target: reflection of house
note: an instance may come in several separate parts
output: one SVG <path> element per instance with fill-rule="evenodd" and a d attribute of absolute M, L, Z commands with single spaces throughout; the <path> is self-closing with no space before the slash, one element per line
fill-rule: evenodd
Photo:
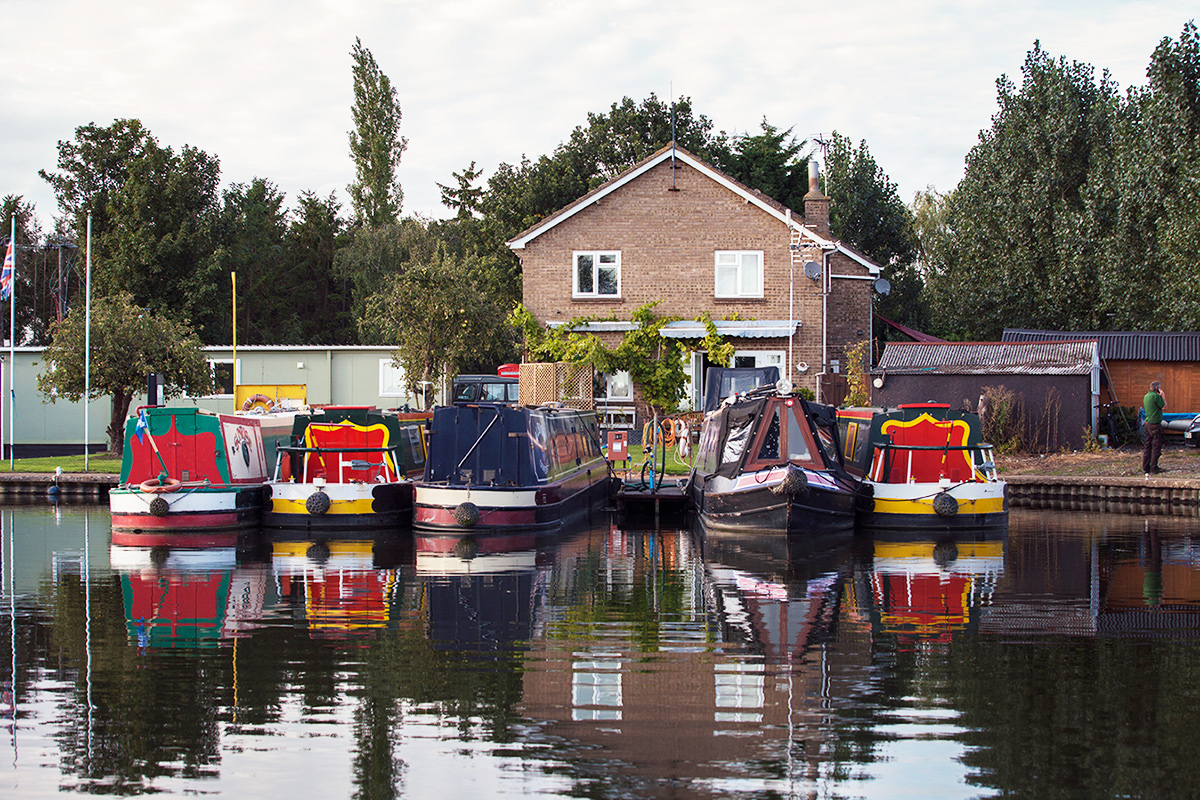
<path fill-rule="evenodd" d="M 1029 441 L 1043 450 L 1057 450 L 1064 446 L 1081 447 L 1084 430 L 1095 431 L 1099 403 L 1100 363 L 1095 340 L 1063 342 L 888 342 L 877 366 L 871 372 L 873 379 L 872 404 L 891 408 L 905 403 L 942 402 L 957 408 L 969 403 L 971 410 L 977 410 L 978 399 L 989 387 L 1003 387 L 1020 400 Z"/>
<path fill-rule="evenodd" d="M 687 782 L 746 780 L 746 764 L 778 764 L 778 786 L 759 773 L 750 779 L 759 790 L 786 788 L 790 779 L 812 779 L 829 733 L 813 720 L 826 718 L 832 685 L 861 682 L 870 661 L 869 626 L 845 606 L 846 586 L 837 572 L 801 582 L 776 577 L 789 568 L 786 559 L 760 559 L 775 566 L 768 575 L 727 566 L 703 566 L 687 533 L 637 536 L 614 530 L 608 537 L 582 537 L 560 548 L 553 580 L 525 666 L 522 715 L 542 721 L 547 734 L 562 743 L 558 749 L 585 778 L 602 779 L 615 794 L 659 796 L 645 787 L 669 787 L 663 796 L 691 796 Z M 589 608 L 571 591 L 577 570 L 606 575 L 611 596 L 591 595 Z"/>
<path fill-rule="evenodd" d="M 664 329 L 664 336 L 691 340 L 704 337 L 704 327 L 691 320 L 707 312 L 722 335 L 736 346 L 735 366 L 777 366 L 798 385 L 817 390 L 820 374 L 837 371 L 847 345 L 870 337 L 871 280 L 880 272 L 875 263 L 830 238 L 828 201 L 812 176 L 803 216 L 738 183 L 686 151 L 668 146 L 575 202 L 554 213 L 508 242 L 521 258 L 524 304 L 539 321 L 553 325 L 579 317 L 612 318 L 589 327 L 608 344 L 615 344 L 631 327 L 632 312 L 650 302 L 661 301 L 654 313 L 684 318 Z M 686 405 L 699 409 L 706 359 L 698 352 L 686 366 L 691 382 Z M 633 399 L 628 383 L 614 377 L 602 398 L 617 408 Z"/>

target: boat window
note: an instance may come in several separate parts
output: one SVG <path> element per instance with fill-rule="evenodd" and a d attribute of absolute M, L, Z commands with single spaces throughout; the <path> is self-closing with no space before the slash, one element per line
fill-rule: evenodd
<path fill-rule="evenodd" d="M 788 416 L 788 428 L 787 445 L 789 461 L 802 460 L 811 460 L 812 456 L 809 450 L 808 443 L 796 415 L 803 412 L 798 404 Z"/>
<path fill-rule="evenodd" d="M 772 414 L 771 421 L 767 428 L 757 456 L 757 460 L 778 460 L 780 451 L 780 441 L 781 427 L 779 410 L 777 407 Z"/>
<path fill-rule="evenodd" d="M 837 444 L 836 435 L 832 427 L 827 425 L 818 424 L 816 425 L 817 439 L 820 447 L 825 457 L 828 464 L 837 464 L 841 463 L 840 455 Z"/>
<path fill-rule="evenodd" d="M 729 428 L 721 460 L 723 465 L 740 461 L 753 429 L 754 418 L 750 415 L 737 420 L 730 420 Z"/>

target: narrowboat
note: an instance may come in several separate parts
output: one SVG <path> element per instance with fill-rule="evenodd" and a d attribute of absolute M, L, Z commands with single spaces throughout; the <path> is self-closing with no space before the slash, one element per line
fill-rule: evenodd
<path fill-rule="evenodd" d="M 213 413 L 199 408 L 141 407 L 127 420 L 120 483 L 108 492 L 114 545 L 217 547 L 236 546 L 238 530 L 257 526 L 260 522 L 264 489 L 268 474 L 263 429 L 265 418 Z"/>
<path fill-rule="evenodd" d="M 937 529 L 972 528 L 1007 525 L 1006 483 L 998 477 L 990 445 L 983 442 L 980 419 L 976 413 L 951 409 L 946 403 L 904 404 L 892 409 L 870 408 L 847 408 L 838 411 L 839 432 L 848 471 L 862 482 L 863 499 L 858 510 L 858 525 L 870 528 L 914 528 Z"/>
<path fill-rule="evenodd" d="M 455 533 L 486 530 L 550 529 L 608 503 L 612 489 L 608 466 L 601 449 L 595 413 L 557 406 L 515 407 L 498 404 L 470 404 L 435 408 L 430 424 L 429 455 L 423 478 L 415 484 L 413 525 L 422 530 Z"/>
<path fill-rule="evenodd" d="M 425 463 L 425 445 L 421 434 L 428 415 L 391 412 L 367 406 L 328 406 L 295 416 L 289 443 L 279 447 L 274 474 L 266 489 L 267 497 L 262 523 L 268 528 L 297 531 L 306 536 L 363 539 L 361 531 L 407 526 L 412 511 L 412 478 L 419 477 Z"/>
<path fill-rule="evenodd" d="M 708 530 L 738 532 L 757 531 L 781 534 L 820 534 L 846 532 L 853 530 L 857 483 L 843 466 L 837 440 L 836 413 L 832 407 L 807 401 L 791 394 L 787 380 L 775 386 L 763 386 L 727 398 L 717 409 L 705 415 L 694 465 L 688 480 L 689 497 L 703 526 Z"/>

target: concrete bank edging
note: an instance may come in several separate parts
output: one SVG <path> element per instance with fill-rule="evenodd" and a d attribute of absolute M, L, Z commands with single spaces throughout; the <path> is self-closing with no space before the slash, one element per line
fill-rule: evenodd
<path fill-rule="evenodd" d="M 1098 477 L 1026 475 L 1000 476 L 1008 485 L 1009 506 L 1013 508 L 1084 511 L 1133 514 L 1151 514 L 1181 516 L 1200 516 L 1200 480 L 1192 479 L 1152 477 Z"/>

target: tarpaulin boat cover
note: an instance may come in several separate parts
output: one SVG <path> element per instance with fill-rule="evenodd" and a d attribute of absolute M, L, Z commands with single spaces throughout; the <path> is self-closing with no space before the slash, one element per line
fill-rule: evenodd
<path fill-rule="evenodd" d="M 760 386 L 774 385 L 780 379 L 778 366 L 770 366 L 755 368 L 736 368 L 708 367 L 706 374 L 704 412 L 711 412 L 718 408 L 722 400 L 736 393 L 743 393 Z"/>

